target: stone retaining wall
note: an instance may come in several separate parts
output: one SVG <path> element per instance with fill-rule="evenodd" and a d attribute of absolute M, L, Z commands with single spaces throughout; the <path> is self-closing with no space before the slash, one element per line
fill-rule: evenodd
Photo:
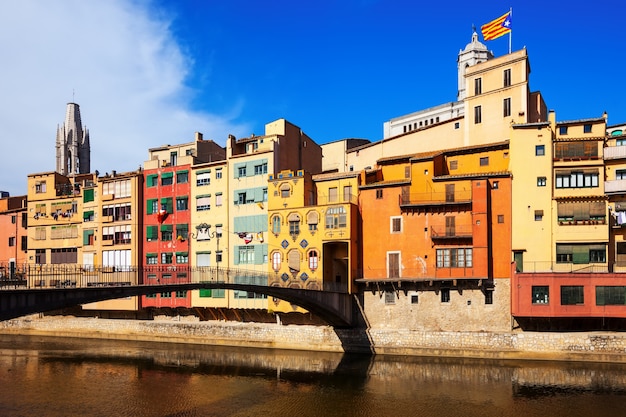
<path fill-rule="evenodd" d="M 151 341 L 262 348 L 269 348 L 341 352 L 345 351 L 362 352 L 373 351 L 377 354 L 484 358 L 489 359 L 531 359 L 618 362 L 626 362 L 626 334 L 606 332 L 554 333 L 520 332 L 433 332 L 383 329 L 357 330 L 337 330 L 327 326 L 293 325 L 208 321 L 199 322 L 182 318 L 149 321 L 62 317 L 27 317 L 19 319 L 0 322 L 0 333 Z"/>

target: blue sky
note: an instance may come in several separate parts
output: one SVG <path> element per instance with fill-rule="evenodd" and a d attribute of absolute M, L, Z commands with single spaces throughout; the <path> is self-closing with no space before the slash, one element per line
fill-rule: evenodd
<path fill-rule="evenodd" d="M 616 0 L 606 1 L 596 7 L 579 1 L 570 3 L 525 1 L 434 2 L 358 0 L 276 1 L 109 0 L 97 2 L 78 0 L 0 2 L 0 47 L 4 55 L 0 73 L 0 140 L 4 150 L 18 150 L 19 158 L 9 158 L 0 165 L 0 189 L 15 195 L 27 194 L 26 175 L 55 170 L 55 128 L 64 121 L 66 102 L 80 103 L 84 125 L 91 131 L 92 169 L 102 172 L 134 170 L 146 161 L 149 147 L 192 141 L 195 130 L 223 145 L 228 133 L 239 137 L 263 133 L 265 124 L 282 117 L 299 126 L 319 144 L 348 137 L 380 140 L 385 120 L 455 100 L 457 89 L 456 55 L 471 39 L 472 25 L 479 27 L 513 8 L 512 51 L 527 47 L 531 67 L 530 88 L 541 91 L 550 109 L 555 109 L 558 121 L 597 117 L 607 110 L 610 125 L 626 122 L 626 107 L 621 104 L 621 63 L 626 47 L 626 37 L 614 17 L 623 15 L 624 7 Z M 508 52 L 508 35 L 485 43 L 498 57 Z"/>

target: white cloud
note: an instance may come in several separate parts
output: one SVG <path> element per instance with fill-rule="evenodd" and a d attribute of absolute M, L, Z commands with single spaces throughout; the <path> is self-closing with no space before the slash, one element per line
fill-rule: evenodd
<path fill-rule="evenodd" d="M 83 126 L 89 128 L 91 140 L 91 168 L 102 173 L 113 170 L 120 172 L 134 170 L 147 159 L 149 147 L 193 141 L 195 131 L 203 132 L 205 139 L 213 139 L 223 145 L 228 132 L 240 136 L 250 131 L 248 126 L 237 125 L 231 121 L 239 115 L 236 108 L 228 110 L 230 114 L 217 115 L 191 109 L 189 104 L 197 92 L 185 84 L 186 77 L 193 68 L 193 59 L 183 53 L 169 29 L 169 17 L 151 7 L 148 1 L 119 0 L 95 1 L 71 0 L 40 1 L 34 0 L 22 0 L 0 3 L 0 50 L 3 54 L 0 70 L 0 141 L 3 157 L 0 163 L 0 189 L 15 195 L 25 195 L 27 175 L 33 173 L 55 171 L 55 128 L 65 120 L 66 103 L 73 101 L 80 105 Z"/>

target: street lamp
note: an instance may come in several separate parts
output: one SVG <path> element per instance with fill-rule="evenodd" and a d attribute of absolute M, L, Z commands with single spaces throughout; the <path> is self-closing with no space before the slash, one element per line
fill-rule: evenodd
<path fill-rule="evenodd" d="M 211 226 L 204 222 L 196 225 L 196 233 L 191 233 L 192 238 L 197 241 L 209 241 L 213 238 L 217 239 L 216 240 L 216 274 L 219 280 L 219 266 L 221 254 L 220 251 L 219 246 L 221 234 L 216 231 L 218 230 L 210 231 Z"/>

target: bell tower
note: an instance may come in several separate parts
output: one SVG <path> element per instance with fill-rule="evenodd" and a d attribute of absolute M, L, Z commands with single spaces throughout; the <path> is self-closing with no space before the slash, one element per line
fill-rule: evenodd
<path fill-rule="evenodd" d="M 466 96 L 465 74 L 467 67 L 492 59 L 494 56 L 492 52 L 488 50 L 486 46 L 478 40 L 478 35 L 474 26 L 471 42 L 466 45 L 465 49 L 459 52 L 457 61 L 458 75 L 458 87 L 457 100 L 462 101 Z"/>
<path fill-rule="evenodd" d="M 83 130 L 80 113 L 79 105 L 75 103 L 68 103 L 65 120 L 62 126 L 57 126 L 56 145 L 56 172 L 64 175 L 81 174 L 90 172 L 90 152 L 89 133 L 87 129 Z"/>

